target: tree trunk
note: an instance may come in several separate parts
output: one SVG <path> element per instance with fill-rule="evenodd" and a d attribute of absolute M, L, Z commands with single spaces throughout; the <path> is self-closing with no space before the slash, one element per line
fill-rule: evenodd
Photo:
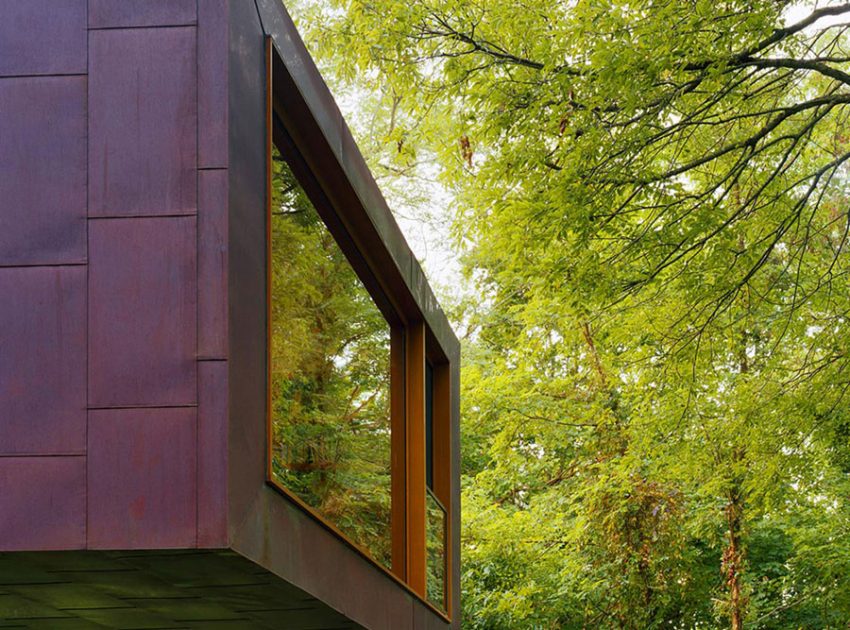
<path fill-rule="evenodd" d="M 602 390 L 608 390 L 608 380 L 606 372 L 602 364 L 601 358 L 597 350 L 591 331 L 589 322 L 582 322 L 581 328 L 584 339 L 588 347 L 593 364 L 594 369 L 599 379 L 599 382 Z"/>
<path fill-rule="evenodd" d="M 747 598 L 743 590 L 742 580 L 744 569 L 744 551 L 742 541 L 742 531 L 743 509 L 740 495 L 736 489 L 729 496 L 725 512 L 727 527 L 727 546 L 723 553 L 722 570 L 728 594 L 728 601 L 731 630 L 742 630 L 747 606 Z"/>
<path fill-rule="evenodd" d="M 732 630 L 742 630 L 748 601 L 743 589 L 742 579 L 744 570 L 745 553 L 742 533 L 744 504 L 741 479 L 737 478 L 728 493 L 725 511 L 727 530 L 727 546 L 723 553 L 722 570 L 728 592 L 729 615 Z M 740 344 L 739 367 L 740 375 L 747 375 L 751 369 L 747 351 L 747 328 L 741 331 Z M 731 454 L 732 463 L 737 468 L 741 466 L 746 454 L 745 448 L 739 445 Z M 744 293 L 744 306 L 749 312 L 749 288 Z M 738 244 L 743 248 L 745 244 L 742 236 Z"/>

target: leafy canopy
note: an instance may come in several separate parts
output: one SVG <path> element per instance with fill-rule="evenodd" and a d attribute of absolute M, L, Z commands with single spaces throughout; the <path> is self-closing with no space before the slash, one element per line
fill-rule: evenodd
<path fill-rule="evenodd" d="M 457 301 L 455 318 L 467 330 L 464 375 L 464 603 L 467 625 L 480 628 L 837 627 L 850 616 L 850 484 L 847 260 L 850 69 L 846 31 L 850 5 L 756 1 L 486 0 L 332 0 L 300 6 L 301 23 L 337 84 L 368 113 L 356 127 L 377 172 L 416 197 L 422 171 L 433 160 L 453 197 L 454 234 L 474 296 Z"/>

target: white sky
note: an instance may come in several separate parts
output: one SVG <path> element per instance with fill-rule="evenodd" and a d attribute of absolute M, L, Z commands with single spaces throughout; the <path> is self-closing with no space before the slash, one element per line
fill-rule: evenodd
<path fill-rule="evenodd" d="M 424 189 L 426 201 L 412 205 L 393 194 L 392 188 L 381 182 L 379 172 L 373 173 L 411 249 L 423 268 L 438 298 L 449 295 L 457 296 L 465 292 L 459 257 L 451 245 L 451 211 L 453 200 L 451 193 L 438 182 L 439 168 L 435 162 L 418 166 L 417 183 Z M 356 140 L 361 116 L 364 112 L 362 104 L 363 94 L 354 90 L 334 94 L 344 118 L 352 129 Z"/>
<path fill-rule="evenodd" d="M 843 4 L 843 0 L 830 0 L 823 2 L 802 2 L 791 6 L 786 10 L 785 17 L 785 24 L 787 25 L 796 23 L 808 16 L 814 9 Z M 821 28 L 826 25 L 837 23 L 848 20 L 844 14 L 837 16 L 828 16 L 818 21 L 808 29 Z"/>

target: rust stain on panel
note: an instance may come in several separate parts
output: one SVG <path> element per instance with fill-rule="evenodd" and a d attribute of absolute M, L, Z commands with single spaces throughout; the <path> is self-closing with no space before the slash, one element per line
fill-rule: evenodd
<path fill-rule="evenodd" d="M 192 408 L 94 410 L 89 412 L 88 445 L 88 547 L 104 549 L 142 549 L 194 547 L 196 543 L 196 409 Z"/>

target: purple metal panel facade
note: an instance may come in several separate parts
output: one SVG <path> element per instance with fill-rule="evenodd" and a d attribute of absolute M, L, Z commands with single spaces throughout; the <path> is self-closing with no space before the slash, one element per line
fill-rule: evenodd
<path fill-rule="evenodd" d="M 196 0 L 89 0 L 89 13 L 88 20 L 90 28 L 136 27 L 186 25 L 196 24 Z"/>
<path fill-rule="evenodd" d="M 200 62 L 198 66 L 198 106 L 199 128 L 198 146 L 199 166 L 203 168 L 226 168 L 228 164 L 228 66 L 227 45 L 229 29 L 229 0 L 198 0 L 198 53 Z"/>
<path fill-rule="evenodd" d="M 381 570 L 266 484 L 265 143 L 265 37 L 271 35 L 291 74 L 293 94 L 322 161 L 340 199 L 366 211 L 374 231 L 366 245 L 398 274 L 404 300 L 420 312 L 441 342 L 454 349 L 455 340 L 328 92 L 279 0 L 0 0 L 0 296 L 0 551 L 24 549 L 154 549 L 188 547 L 231 547 L 366 627 L 441 628 L 449 625 Z M 457 355 L 453 355 L 453 409 L 457 410 Z M 453 575 L 458 588 L 458 538 L 454 538 Z M 459 516 L 457 479 L 452 492 L 453 517 Z M 457 426 L 453 426 L 453 452 L 458 470 Z M 458 595 L 450 626 L 459 627 Z"/>
<path fill-rule="evenodd" d="M 86 459 L 81 456 L 51 456 L 47 457 L 0 457 L 0 546 L 1 550 L 47 550 L 84 548 L 86 540 Z"/>
<path fill-rule="evenodd" d="M 86 254 L 86 78 L 82 76 L 42 77 L 0 78 L 0 138 L 2 142 L 0 159 L 0 265 L 19 265 L 85 263 Z"/>
<path fill-rule="evenodd" d="M 121 409 L 93 410 L 89 412 L 87 465 L 88 547 L 101 549 L 195 547 L 196 540 L 196 408 L 158 408 L 154 409 Z"/>
<path fill-rule="evenodd" d="M 85 454 L 86 414 L 86 287 L 84 266 L 50 266 L 39 267 L 0 268 L 0 401 L 0 455 L 43 454 Z"/>
<path fill-rule="evenodd" d="M 227 361 L 201 361 L 199 367 L 198 444 L 197 448 L 198 458 L 198 527 L 197 542 L 199 547 L 226 547 L 228 542 L 227 527 L 227 504 L 228 494 L 227 471 L 227 438 L 228 416 L 227 383 Z"/>
<path fill-rule="evenodd" d="M 90 220 L 89 229 L 89 405 L 96 408 L 111 407 L 188 405 L 197 403 L 196 352 L 197 302 L 195 247 L 196 241 L 195 216 Z"/>
<path fill-rule="evenodd" d="M 225 263 L 227 172 L 200 169 L 227 167 L 227 0 L 0 0 L 0 353 L 0 551 L 86 548 L 158 548 L 226 545 L 225 527 L 226 421 L 226 293 L 222 267 Z M 199 185 L 204 207 L 197 208 Z"/>
<path fill-rule="evenodd" d="M 89 71 L 89 215 L 98 217 L 192 214 L 196 212 L 197 134 L 196 27 L 154 28 L 93 30 L 90 34 Z"/>
<path fill-rule="evenodd" d="M 198 310 L 198 351 L 201 358 L 220 359 L 227 355 L 227 224 L 228 217 L 227 202 L 227 170 L 216 169 L 199 171 L 198 259 Z"/>
<path fill-rule="evenodd" d="M 87 43 L 86 22 L 87 0 L 1 0 L 0 5 L 0 76 L 48 75 L 59 74 L 84 74 L 86 70 Z"/>

